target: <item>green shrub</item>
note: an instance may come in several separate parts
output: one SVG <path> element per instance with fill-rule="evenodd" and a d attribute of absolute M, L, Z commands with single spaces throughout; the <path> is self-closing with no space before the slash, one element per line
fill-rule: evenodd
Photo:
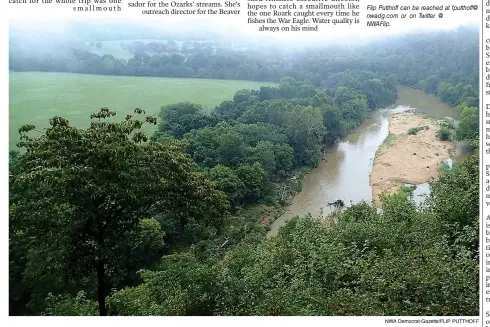
<path fill-rule="evenodd" d="M 423 130 L 427 130 L 430 128 L 427 126 L 422 126 L 418 127 L 410 128 L 408 132 L 409 135 L 416 135 L 419 131 Z"/>
<path fill-rule="evenodd" d="M 451 130 L 446 126 L 442 125 L 437 132 L 437 137 L 442 141 L 446 141 L 450 140 L 451 136 Z"/>
<path fill-rule="evenodd" d="M 409 186 L 404 186 L 401 188 L 401 192 L 405 193 L 406 194 L 410 194 L 418 187 L 415 185 L 411 185 Z"/>

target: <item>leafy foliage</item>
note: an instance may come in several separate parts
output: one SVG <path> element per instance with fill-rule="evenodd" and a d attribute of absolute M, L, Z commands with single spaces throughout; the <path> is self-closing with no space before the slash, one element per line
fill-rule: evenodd
<path fill-rule="evenodd" d="M 416 135 L 419 131 L 423 130 L 427 130 L 428 128 L 428 126 L 420 126 L 422 127 L 418 127 L 410 128 L 408 132 L 409 135 Z"/>
<path fill-rule="evenodd" d="M 437 137 L 442 141 L 446 141 L 450 140 L 451 136 L 451 131 L 448 127 L 441 125 L 436 134 L 437 134 Z"/>
<path fill-rule="evenodd" d="M 219 229 L 228 205 L 225 194 L 214 189 L 214 185 L 196 170 L 195 164 L 176 145 L 144 144 L 147 138 L 139 130 L 144 123 L 156 123 L 155 119 L 150 116 L 141 121 L 129 115 L 122 122 L 110 122 L 106 120 L 116 114 L 103 107 L 99 112 L 93 114 L 91 126 L 87 129 L 75 129 L 62 117 L 54 117 L 50 122 L 51 126 L 39 138 L 30 138 L 27 133 L 35 127 L 27 125 L 20 129 L 21 140 L 20 144 L 26 151 L 11 170 L 10 232 L 12 253 L 17 253 L 21 257 L 10 261 L 15 265 L 18 261 L 24 263 L 26 268 L 20 268 L 19 277 L 39 284 L 42 290 L 45 286 L 57 288 L 72 282 L 79 283 L 86 279 L 96 278 L 100 314 L 106 314 L 105 301 L 108 290 L 119 285 L 126 273 L 128 264 L 143 265 L 163 243 L 160 227 L 153 221 L 143 219 L 156 213 L 175 217 L 178 221 L 181 234 L 185 234 L 186 228 L 197 221 Z M 139 255 L 137 262 L 131 260 L 132 255 Z M 141 109 L 136 109 L 134 114 L 145 114 Z M 59 283 L 57 287 L 53 287 L 52 283 Z"/>
<path fill-rule="evenodd" d="M 478 313 L 479 262 L 478 253 L 478 158 L 474 155 L 459 166 L 443 174 L 440 180 L 433 184 L 433 194 L 430 198 L 431 205 L 421 211 L 403 193 L 383 197 L 383 214 L 378 213 L 374 207 L 365 203 L 356 204 L 341 213 L 334 227 L 325 228 L 321 222 L 308 217 L 294 219 L 281 229 L 277 237 L 237 246 L 223 258 L 203 261 L 197 259 L 196 252 L 192 251 L 178 257 L 170 256 L 156 272 L 145 272 L 144 284 L 114 294 L 110 300 L 118 314 L 131 315 L 166 314 L 245 315 L 423 315 L 474 315 Z"/>
<path fill-rule="evenodd" d="M 246 206 L 269 201 L 274 195 L 272 183 L 282 183 L 298 168 L 318 165 L 323 147 L 347 135 L 375 110 L 396 101 L 396 85 L 402 83 L 435 95 L 460 109 L 461 121 L 456 132 L 456 139 L 478 139 L 478 37 L 473 31 L 461 29 L 456 32 L 413 35 L 379 41 L 376 45 L 351 49 L 322 48 L 260 57 L 252 50 L 225 49 L 207 42 L 134 43 L 127 49 L 135 55 L 126 61 L 107 54 L 101 56 L 79 49 L 64 58 L 32 58 L 14 53 L 10 58 L 10 69 L 76 72 L 140 76 L 200 77 L 268 80 L 278 82 L 278 86 L 238 91 L 232 100 L 225 101 L 207 115 L 198 104 L 182 103 L 161 107 L 159 130 L 149 140 L 140 130 L 144 123 L 156 124 L 155 117 L 145 117 L 141 108 L 117 123 L 107 107 L 92 115 L 91 127 L 79 130 L 60 117 L 54 117 L 40 137 L 32 138 L 28 133 L 36 128 L 27 124 L 20 129 L 22 154 L 10 152 L 9 265 L 10 306 L 12 314 L 79 315 L 111 314 L 125 315 L 478 315 L 479 209 L 479 162 L 477 153 L 450 170 L 441 171 L 440 179 L 432 184 L 427 206 L 418 209 L 405 192 L 382 198 L 382 214 L 367 202 L 354 205 L 339 214 L 337 223 L 326 226 L 308 216 L 291 220 L 274 238 L 264 239 L 268 224 L 278 214 L 275 208 Z M 438 131 L 443 139 L 449 130 Z M 233 216 L 226 215 L 230 204 Z"/>
<path fill-rule="evenodd" d="M 203 108 L 199 105 L 185 102 L 164 106 L 162 108 L 160 114 L 161 121 L 159 131 L 167 133 L 175 137 L 179 138 L 192 130 L 201 128 L 210 124 L 211 118 L 203 113 Z"/>
<path fill-rule="evenodd" d="M 461 110 L 460 117 L 461 115 L 461 120 L 459 124 L 458 128 L 456 132 L 456 140 L 462 140 L 466 139 L 469 140 L 474 140 L 478 139 L 479 131 L 479 125 L 480 121 L 478 108 L 474 107 L 468 107 L 463 105 L 460 110 Z"/>
<path fill-rule="evenodd" d="M 94 316 L 98 314 L 97 307 L 97 303 L 88 299 L 84 291 L 80 291 L 74 298 L 70 296 L 66 295 L 58 295 L 56 296 L 51 293 L 47 295 L 46 302 L 46 308 L 42 315 L 51 316 Z"/>
<path fill-rule="evenodd" d="M 171 142 L 170 135 L 183 141 L 187 152 L 198 165 L 212 177 L 227 194 L 230 202 L 234 208 L 263 200 L 261 196 L 264 192 L 253 191 L 246 185 L 247 181 L 235 177 L 238 167 L 259 165 L 267 174 L 269 181 L 277 183 L 285 183 L 294 170 L 301 167 L 314 167 L 320 162 L 323 147 L 344 136 L 369 115 L 372 109 L 367 103 L 367 96 L 363 92 L 369 91 L 368 96 L 378 105 L 385 104 L 393 99 L 383 97 L 387 88 L 395 89 L 396 83 L 388 83 L 384 77 L 374 78 L 375 74 L 364 71 L 359 73 L 349 72 L 348 77 L 343 79 L 330 97 L 325 91 L 290 77 L 283 77 L 277 87 L 261 87 L 259 91 L 241 90 L 236 93 L 233 100 L 224 102 L 213 110 L 209 116 L 204 115 L 199 106 L 185 103 L 162 107 L 160 114 L 162 120 L 159 131 L 154 134 L 152 139 L 165 144 Z M 261 181 L 259 189 L 271 189 L 265 181 Z"/>

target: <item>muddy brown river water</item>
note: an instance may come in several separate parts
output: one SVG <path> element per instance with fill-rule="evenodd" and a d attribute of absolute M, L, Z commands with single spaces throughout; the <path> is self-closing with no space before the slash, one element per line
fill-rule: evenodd
<path fill-rule="evenodd" d="M 293 198 L 291 205 L 287 206 L 284 213 L 272 224 L 268 236 L 276 235 L 280 227 L 293 217 L 311 214 L 313 218 L 329 215 L 332 211 L 327 204 L 341 198 L 347 206 L 363 201 L 370 202 L 372 198 L 372 191 L 368 181 L 372 169 L 376 151 L 388 135 L 388 113 L 402 111 L 411 108 L 415 108 L 432 117 L 438 119 L 446 117 L 458 118 L 457 111 L 434 96 L 428 95 L 420 91 L 407 87 L 399 87 L 398 92 L 398 100 L 392 107 L 376 111 L 371 118 L 365 121 L 350 135 L 327 151 L 326 156 L 327 160 L 322 162 L 302 179 L 302 191 Z M 468 155 L 470 150 L 461 142 L 456 149 L 456 161 Z"/>

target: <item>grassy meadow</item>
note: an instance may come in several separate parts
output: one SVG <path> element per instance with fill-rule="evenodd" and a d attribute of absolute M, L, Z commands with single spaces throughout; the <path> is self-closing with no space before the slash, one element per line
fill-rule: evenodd
<path fill-rule="evenodd" d="M 24 124 L 29 123 L 35 125 L 38 130 L 49 126 L 49 119 L 55 116 L 61 116 L 69 120 L 74 126 L 83 127 L 88 126 L 90 114 L 102 107 L 106 107 L 117 112 L 116 118 L 122 119 L 135 108 L 139 107 L 152 114 L 157 114 L 162 105 L 185 101 L 201 104 L 205 109 L 210 110 L 225 100 L 232 99 L 236 91 L 243 89 L 257 89 L 261 86 L 275 85 L 271 83 L 261 82 L 225 80 L 192 79 L 93 75 L 62 73 L 28 72 L 9 72 L 9 148 L 14 149 L 19 139 L 18 128 Z M 146 131 L 152 133 L 152 129 Z"/>

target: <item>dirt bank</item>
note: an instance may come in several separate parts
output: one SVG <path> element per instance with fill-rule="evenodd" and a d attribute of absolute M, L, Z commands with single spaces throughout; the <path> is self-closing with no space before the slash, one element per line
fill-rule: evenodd
<path fill-rule="evenodd" d="M 450 157 L 455 148 L 454 144 L 448 141 L 440 141 L 436 134 L 439 127 L 439 121 L 424 117 L 415 111 L 396 113 L 389 116 L 389 135 L 376 153 L 372 172 L 370 176 L 370 184 L 372 188 L 373 201 L 379 205 L 379 195 L 384 192 L 390 193 L 397 192 L 405 184 L 421 184 L 437 177 L 442 162 Z M 414 135 L 407 134 L 411 128 L 422 128 Z"/>

